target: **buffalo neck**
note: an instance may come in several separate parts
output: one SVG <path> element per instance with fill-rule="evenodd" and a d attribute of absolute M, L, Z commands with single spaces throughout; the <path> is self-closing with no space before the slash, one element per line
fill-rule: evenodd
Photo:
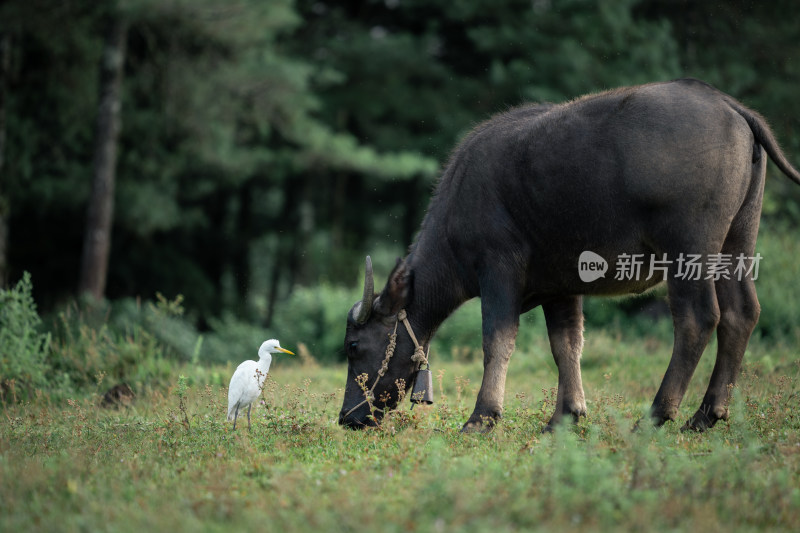
<path fill-rule="evenodd" d="M 457 308 L 468 299 L 457 275 L 453 257 L 446 246 L 426 246 L 427 241 L 422 237 L 413 247 L 405 261 L 413 273 L 413 297 L 406 309 L 409 320 L 414 328 L 420 342 L 424 345 L 429 342 L 442 322 Z"/>

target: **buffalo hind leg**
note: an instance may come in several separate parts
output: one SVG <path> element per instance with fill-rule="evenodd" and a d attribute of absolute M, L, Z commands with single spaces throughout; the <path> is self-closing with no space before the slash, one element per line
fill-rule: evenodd
<path fill-rule="evenodd" d="M 495 423 L 502 415 L 506 378 L 509 361 L 514 349 L 519 323 L 519 304 L 512 284 L 507 284 L 504 289 L 502 283 L 493 284 L 493 290 L 482 290 L 481 301 L 484 362 L 484 372 L 474 411 L 463 427 L 461 432 L 486 432 L 492 429 Z"/>
<path fill-rule="evenodd" d="M 717 329 L 718 353 L 707 391 L 697 412 L 688 420 L 682 429 L 700 431 L 713 427 L 720 420 L 727 420 L 730 395 L 739 373 L 746 348 L 759 317 L 760 308 L 751 271 L 738 270 L 740 261 L 744 259 L 744 269 L 755 267 L 747 258 L 753 258 L 756 243 L 763 193 L 766 159 L 760 158 L 754 162 L 753 178 L 748 196 L 732 224 L 721 251 L 730 256 L 733 264 L 729 279 L 720 279 L 714 284 L 720 313 L 720 320 Z"/>
<path fill-rule="evenodd" d="M 669 420 L 675 420 L 680 404 L 701 356 L 720 318 L 720 314 L 713 280 L 686 280 L 676 279 L 673 272 L 668 282 L 668 293 L 674 328 L 674 341 L 672 357 L 652 406 L 651 416 L 655 424 L 659 426 Z"/>
<path fill-rule="evenodd" d="M 583 328 L 582 297 L 576 296 L 551 301 L 543 305 L 551 349 L 558 371 L 558 385 L 555 411 L 544 430 L 549 431 L 567 415 L 575 422 L 581 416 L 586 416 L 586 405 L 581 376 L 580 361 L 583 344 Z"/>
<path fill-rule="evenodd" d="M 683 426 L 684 430 L 703 431 L 712 427 L 720 420 L 728 420 L 728 404 L 731 390 L 740 372 L 742 361 L 751 334 L 758 320 L 760 309 L 753 280 L 747 277 L 740 281 L 733 279 L 728 280 L 722 279 L 716 283 L 716 292 L 720 310 L 720 321 L 717 328 L 718 354 L 707 391 L 698 410 Z"/>

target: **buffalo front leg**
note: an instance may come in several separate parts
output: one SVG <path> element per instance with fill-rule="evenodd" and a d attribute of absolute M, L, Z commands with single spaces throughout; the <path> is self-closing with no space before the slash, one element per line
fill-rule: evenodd
<path fill-rule="evenodd" d="M 587 414 L 581 376 L 580 361 L 583 344 L 583 328 L 582 297 L 576 296 L 552 301 L 543 305 L 551 349 L 558 369 L 558 386 L 555 410 L 544 431 L 549 431 L 567 415 L 574 421 Z"/>
<path fill-rule="evenodd" d="M 511 295 L 507 298 L 499 297 L 495 294 L 481 296 L 484 363 L 484 372 L 474 411 L 462 429 L 463 432 L 485 432 L 491 430 L 495 423 L 502 415 L 507 370 L 511 355 L 514 350 L 519 321 L 519 306 Z"/>
<path fill-rule="evenodd" d="M 669 420 L 675 420 L 681 402 L 701 356 L 711 336 L 719 321 L 720 315 L 713 280 L 682 280 L 673 278 L 668 281 L 668 291 L 670 307 L 673 318 L 674 330 L 674 341 L 672 357 L 652 406 L 651 416 L 655 424 L 659 426 Z"/>

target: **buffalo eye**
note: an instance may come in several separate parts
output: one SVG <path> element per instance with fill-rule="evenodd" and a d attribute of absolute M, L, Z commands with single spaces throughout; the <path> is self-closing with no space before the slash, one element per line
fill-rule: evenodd
<path fill-rule="evenodd" d="M 357 341 L 353 341 L 349 343 L 348 348 L 349 352 L 352 353 L 356 351 L 358 346 L 358 342 Z"/>

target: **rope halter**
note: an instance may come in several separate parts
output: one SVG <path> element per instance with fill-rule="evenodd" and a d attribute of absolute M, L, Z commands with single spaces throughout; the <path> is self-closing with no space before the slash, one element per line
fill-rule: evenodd
<path fill-rule="evenodd" d="M 374 400 L 373 392 L 378 382 L 387 373 L 389 362 L 394 354 L 397 341 L 397 327 L 399 322 L 403 323 L 415 347 L 414 353 L 412 354 L 411 359 L 415 364 L 415 369 L 419 370 L 422 365 L 428 365 L 428 359 L 423 346 L 418 341 L 413 331 L 404 308 L 397 313 L 393 331 L 389 336 L 389 340 L 381 366 L 378 371 L 378 375 L 369 390 L 364 391 L 365 399 L 349 410 L 344 416 L 345 418 L 361 406 Z"/>

